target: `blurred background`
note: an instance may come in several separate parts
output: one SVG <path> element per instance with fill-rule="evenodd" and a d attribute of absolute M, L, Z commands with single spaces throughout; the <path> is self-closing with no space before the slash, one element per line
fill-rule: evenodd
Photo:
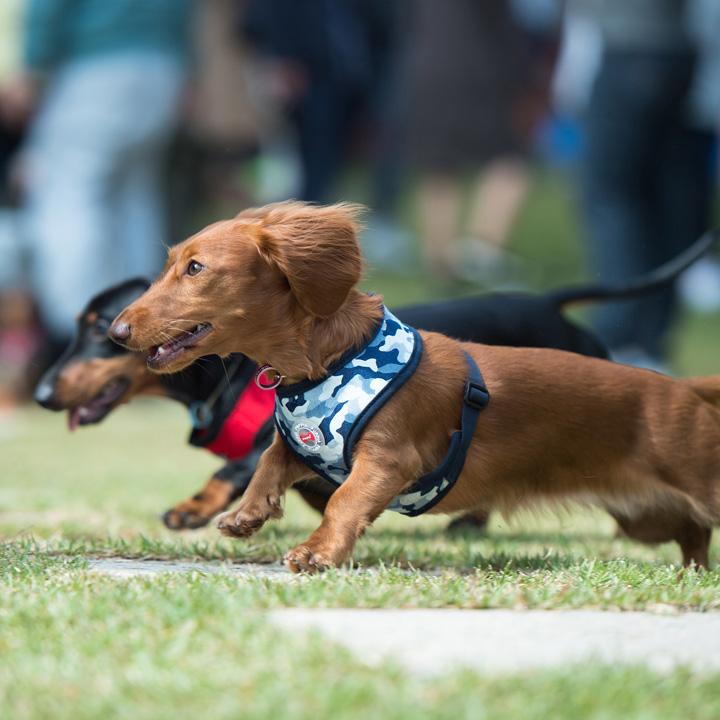
<path fill-rule="evenodd" d="M 362 240 L 369 267 L 366 283 L 392 304 L 500 289 L 537 291 L 584 279 L 617 282 L 657 266 L 683 249 L 714 223 L 716 188 L 716 137 L 720 115 L 720 0 L 111 0 L 1 0 L 0 17 L 0 410 L 24 403 L 38 376 L 69 340 L 77 313 L 94 293 L 131 276 L 157 274 L 167 247 L 213 221 L 251 206 L 293 197 L 316 202 L 356 200 L 370 207 Z M 720 265 L 712 254 L 695 265 L 675 287 L 637 301 L 596 306 L 583 315 L 622 361 L 682 374 L 720 371 Z"/>

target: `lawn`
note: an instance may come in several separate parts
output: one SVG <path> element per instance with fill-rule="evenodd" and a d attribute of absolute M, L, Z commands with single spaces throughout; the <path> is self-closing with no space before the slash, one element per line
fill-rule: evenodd
<path fill-rule="evenodd" d="M 287 606 L 333 607 L 580 608 L 666 612 L 720 610 L 720 571 L 679 573 L 679 550 L 670 545 L 650 549 L 622 539 L 604 514 L 583 510 L 492 518 L 487 534 L 448 535 L 445 519 L 383 516 L 358 544 L 354 566 L 318 576 L 278 580 L 192 573 L 121 579 L 88 573 L 86 558 L 109 557 L 274 562 L 312 530 L 318 518 L 294 497 L 288 499 L 285 517 L 245 542 L 221 539 L 212 528 L 174 535 L 159 523 L 161 511 L 198 489 L 219 464 L 212 456 L 184 445 L 189 422 L 180 408 L 158 399 L 122 408 L 101 426 L 68 434 L 62 416 L 28 408 L 0 422 L 0 720 L 110 718 L 368 718 L 646 718 L 720 718 L 720 676 L 698 676 L 682 671 L 660 677 L 642 668 L 584 665 L 558 671 L 489 678 L 458 670 L 430 681 L 411 676 L 389 662 L 371 669 L 315 634 L 288 636 L 267 622 L 263 610 Z M 543 269 L 535 278 L 538 289 L 583 277 L 564 185 L 548 181 L 540 186 L 523 218 L 514 243 L 520 253 Z M 720 351 L 720 318 L 685 317 L 679 328 L 675 359 L 679 373 L 712 372 Z M 396 303 L 428 297 L 423 277 L 391 277 L 375 272 L 367 282 Z M 720 563 L 717 540 L 711 557 Z"/>
<path fill-rule="evenodd" d="M 488 535 L 447 536 L 443 518 L 415 519 L 384 516 L 359 544 L 355 567 L 287 581 L 194 573 L 130 579 L 101 577 L 87 572 L 86 558 L 96 556 L 274 561 L 313 527 L 316 517 L 292 497 L 285 517 L 246 543 L 220 539 L 212 529 L 175 535 L 162 527 L 157 517 L 164 508 L 195 489 L 218 463 L 206 454 L 183 445 L 187 422 L 180 409 L 160 400 L 122 409 L 102 426 L 68 434 L 62 417 L 30 409 L 1 425 L 0 537 L 4 538 L 0 560 L 0 715 L 3 719 L 247 717 L 524 718 L 714 718 L 720 716 L 720 677 L 697 677 L 681 671 L 661 678 L 641 668 L 573 667 L 571 671 L 526 674 L 492 679 L 457 670 L 429 683 L 387 663 L 370 669 L 316 635 L 287 637 L 266 622 L 262 609 L 286 606 L 346 607 L 585 608 L 707 611 L 720 609 L 720 572 L 678 574 L 678 553 L 671 545 L 649 550 L 614 536 L 614 526 L 601 515 L 586 512 L 493 519 Z"/>

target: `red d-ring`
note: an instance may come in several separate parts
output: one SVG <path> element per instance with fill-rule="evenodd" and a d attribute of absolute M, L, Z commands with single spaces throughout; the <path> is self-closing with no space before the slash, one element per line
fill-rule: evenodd
<path fill-rule="evenodd" d="M 255 382 L 258 387 L 263 390 L 273 390 L 280 385 L 284 377 L 274 368 L 270 364 L 265 364 L 258 368 L 255 375 Z M 265 382 L 265 377 L 268 373 L 272 373 L 271 379 L 267 378 L 270 382 Z"/>

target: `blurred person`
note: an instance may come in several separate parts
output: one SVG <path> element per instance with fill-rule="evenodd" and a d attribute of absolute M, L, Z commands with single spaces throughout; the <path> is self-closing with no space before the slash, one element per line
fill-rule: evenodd
<path fill-rule="evenodd" d="M 720 32 L 720 0 L 689 0 L 688 11 L 688 21 L 689 31 L 697 46 L 696 70 L 689 97 L 690 111 L 690 121 L 700 127 L 714 131 L 717 139 L 717 132 L 720 127 Z M 720 262 L 716 256 L 709 256 L 702 259 L 679 278 L 678 287 L 682 302 L 694 310 L 702 312 L 713 312 L 720 309 Z M 716 175 L 718 158 L 716 149 L 714 159 Z"/>
<path fill-rule="evenodd" d="M 586 147 L 583 165 L 584 212 L 592 259 L 597 276 L 604 281 L 619 281 L 654 267 L 680 252 L 708 227 L 713 183 L 711 161 L 715 120 L 709 125 L 693 114 L 689 98 L 697 77 L 698 60 L 696 43 L 688 29 L 686 0 L 576 0 L 576 8 L 597 25 L 604 44 L 598 72 L 590 97 L 585 120 Z M 618 361 L 660 369 L 665 369 L 668 335 L 676 307 L 674 287 L 651 296 L 598 309 L 595 318 L 596 328 Z"/>
<path fill-rule="evenodd" d="M 404 179 L 401 157 L 402 131 L 398 108 L 397 39 L 405 12 L 405 1 L 364 0 L 251 0 L 247 5 L 241 2 L 238 14 L 242 40 L 255 50 L 251 69 L 255 99 L 262 108 L 262 152 L 259 166 L 259 196 L 267 202 L 294 195 L 313 202 L 326 202 L 337 198 L 339 184 L 352 159 L 368 170 L 369 197 L 366 201 L 372 210 L 361 240 L 365 255 L 373 265 L 400 271 L 407 269 L 411 235 L 397 223 L 396 210 Z"/>
<path fill-rule="evenodd" d="M 236 0 L 204 0 L 197 5 L 192 31 L 193 71 L 181 125 L 172 144 L 170 169 L 170 237 L 174 239 L 188 236 L 205 223 L 201 218 L 228 214 L 256 204 L 254 189 L 242 167 L 258 157 L 262 116 L 255 98 L 251 96 L 249 79 L 252 75 L 245 43 L 238 37 L 237 26 L 238 14 L 243 15 L 244 2 Z"/>
<path fill-rule="evenodd" d="M 18 220 L 18 192 L 15 162 L 26 127 L 25 118 L 15 115 L 14 97 L 9 96 L 12 81 L 21 66 L 20 33 L 23 0 L 5 0 L 0 6 L 0 250 L 3 260 L 0 270 L 0 410 L 14 405 L 29 394 L 30 388 L 25 381 L 27 365 L 38 350 L 40 336 L 34 303 L 27 287 L 25 256 Z"/>
<path fill-rule="evenodd" d="M 511 264 L 504 245 L 530 184 L 528 163 L 533 131 L 538 118 L 547 74 L 542 58 L 545 50 L 518 22 L 514 4 L 508 0 L 450 0 L 442 4 L 430 0 L 411 0 L 409 10 L 405 64 L 406 84 L 406 143 L 409 166 L 420 173 L 417 199 L 425 264 L 437 277 L 448 280 L 467 275 L 494 281 L 508 275 Z M 461 222 L 465 179 L 470 183 L 467 221 Z"/>
<path fill-rule="evenodd" d="M 33 250 L 34 286 L 43 320 L 49 332 L 49 355 L 53 355 L 53 346 L 62 347 L 72 332 L 75 310 L 100 289 L 131 275 L 155 273 L 161 265 L 165 240 L 162 174 L 166 146 L 175 126 L 186 70 L 192 0 L 27 0 L 23 37 L 24 69 L 7 92 L 16 116 L 35 114 L 22 166 L 26 189 L 27 230 Z"/>
<path fill-rule="evenodd" d="M 20 30 L 22 7 L 22 0 L 8 0 L 0 5 L 0 248 L 4 261 L 0 269 L 0 304 L 3 293 L 10 289 L 17 289 L 22 283 L 19 241 L 16 231 L 15 196 L 13 178 L 14 161 L 21 142 L 24 130 L 24 118 L 18 118 L 14 112 L 13 98 L 8 96 L 12 78 L 16 75 L 21 65 Z"/>
<path fill-rule="evenodd" d="M 242 30 L 249 43 L 264 60 L 265 91 L 273 93 L 283 109 L 296 136 L 301 173 L 298 197 L 305 201 L 326 202 L 332 199 L 336 184 L 347 158 L 351 141 L 362 119 L 366 118 L 369 99 L 378 71 L 378 57 L 383 51 L 384 22 L 388 11 L 384 0 L 249 0 L 241 21 Z"/>

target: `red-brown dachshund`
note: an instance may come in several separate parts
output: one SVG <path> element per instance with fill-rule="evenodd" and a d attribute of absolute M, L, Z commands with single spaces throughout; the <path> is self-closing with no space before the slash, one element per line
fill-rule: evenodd
<path fill-rule="evenodd" d="M 435 477 L 434 502 L 426 506 L 432 512 L 452 512 L 480 507 L 508 510 L 545 501 L 578 500 L 608 509 L 628 535 L 647 542 L 678 541 L 685 564 L 707 565 L 711 531 L 720 514 L 720 377 L 677 380 L 658 374 L 555 350 L 506 348 L 459 342 L 441 335 L 393 325 L 379 298 L 356 290 L 363 267 L 357 239 L 356 207 L 342 204 L 323 208 L 288 202 L 243 212 L 232 220 L 216 223 L 171 250 L 163 273 L 147 292 L 118 316 L 110 329 L 112 338 L 132 349 L 145 351 L 150 369 L 174 373 L 205 354 L 240 352 L 271 368 L 268 377 L 277 377 L 290 400 L 276 414 L 279 430 L 237 508 L 218 517 L 222 533 L 244 538 L 281 513 L 281 497 L 292 484 L 320 473 L 337 479 L 344 469 L 324 458 L 332 445 L 312 422 L 286 427 L 287 414 L 302 411 L 295 394 L 320 386 L 332 371 L 340 374 L 359 357 L 366 364 L 368 350 L 383 332 L 381 351 L 398 343 L 397 363 L 404 375 L 354 437 L 346 469 L 315 533 L 285 556 L 291 569 L 312 571 L 341 564 L 350 557 L 357 539 L 383 510 L 417 494 L 418 482 Z M 454 451 L 455 468 L 438 480 L 437 471 Z M 341 404 L 344 412 L 359 397 L 350 393 Z M 488 407 L 481 412 L 485 387 L 492 396 Z M 457 454 L 458 441 L 470 445 Z"/>

